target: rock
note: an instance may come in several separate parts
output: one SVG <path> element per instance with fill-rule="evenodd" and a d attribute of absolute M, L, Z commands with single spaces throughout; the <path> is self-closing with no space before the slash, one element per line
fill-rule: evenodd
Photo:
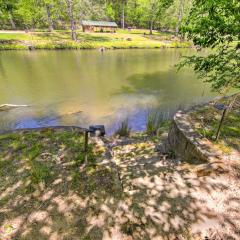
<path fill-rule="evenodd" d="M 106 50 L 106 48 L 105 47 L 101 47 L 100 49 L 99 47 L 99 52 L 105 52 Z"/>
<path fill-rule="evenodd" d="M 32 45 L 28 45 L 28 49 L 31 51 L 35 50 L 35 47 Z"/>
<path fill-rule="evenodd" d="M 159 130 L 158 128 L 157 132 L 157 136 L 158 136 L 160 140 L 162 140 L 166 141 L 168 138 L 168 132 L 166 132 L 162 133 L 160 128 Z"/>
<path fill-rule="evenodd" d="M 153 151 L 158 152 L 164 153 L 165 151 L 165 147 L 164 143 L 160 143 L 162 144 L 159 144 L 155 146 L 155 150 Z"/>
<path fill-rule="evenodd" d="M 181 164 L 181 159 L 173 159 L 175 158 L 171 159 L 171 163 L 175 164 L 173 165 L 177 165 Z"/>
<path fill-rule="evenodd" d="M 171 148 L 168 142 L 169 141 L 165 141 L 161 143 L 157 145 L 156 144 L 154 151 L 157 152 L 164 154 L 168 154 L 171 150 Z"/>

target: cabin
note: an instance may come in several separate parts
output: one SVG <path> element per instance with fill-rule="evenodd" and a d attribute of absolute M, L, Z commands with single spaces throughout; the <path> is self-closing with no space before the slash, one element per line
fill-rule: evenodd
<path fill-rule="evenodd" d="M 118 28 L 118 25 L 114 22 L 101 21 L 97 21 L 83 20 L 81 23 L 83 31 L 84 32 L 110 32 L 115 33 L 117 28 Z"/>

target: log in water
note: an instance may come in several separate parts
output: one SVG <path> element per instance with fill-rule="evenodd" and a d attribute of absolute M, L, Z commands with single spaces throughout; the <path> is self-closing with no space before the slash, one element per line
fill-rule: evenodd
<path fill-rule="evenodd" d="M 28 107 L 28 105 L 22 105 L 8 104 L 4 104 L 0 105 L 0 111 L 8 111 L 15 108 L 26 107 Z"/>

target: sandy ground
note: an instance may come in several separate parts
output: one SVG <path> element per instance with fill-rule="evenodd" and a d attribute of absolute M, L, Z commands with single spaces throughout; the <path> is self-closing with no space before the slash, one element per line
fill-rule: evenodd
<path fill-rule="evenodd" d="M 240 184 L 239 186 L 240 169 L 233 165 L 225 174 L 217 175 L 213 173 L 209 174 L 211 176 L 198 177 L 194 170 L 195 166 L 187 166 L 179 161 L 170 159 L 160 153 L 154 152 L 155 144 L 150 141 L 145 141 L 126 145 L 119 147 L 113 148 L 113 153 L 114 161 L 117 163 L 124 192 L 124 197 L 127 206 L 125 215 L 132 216 L 128 220 L 128 230 L 133 239 L 149 239 L 153 240 L 172 239 L 240 239 Z"/>

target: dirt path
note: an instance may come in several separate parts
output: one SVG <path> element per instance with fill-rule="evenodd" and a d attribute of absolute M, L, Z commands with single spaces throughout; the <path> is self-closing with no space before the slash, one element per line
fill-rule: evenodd
<path fill-rule="evenodd" d="M 125 222 L 120 223 L 122 231 L 132 239 L 149 239 L 153 240 L 172 239 L 240 239 L 240 188 L 236 175 L 230 177 L 226 175 L 202 177 L 197 177 L 195 173 L 187 170 L 185 166 L 176 160 L 172 160 L 159 153 L 155 152 L 155 143 L 151 141 L 143 141 L 124 144 L 116 147 L 112 149 L 113 159 L 117 165 L 124 193 L 124 210 L 120 215 L 125 218 Z"/>

